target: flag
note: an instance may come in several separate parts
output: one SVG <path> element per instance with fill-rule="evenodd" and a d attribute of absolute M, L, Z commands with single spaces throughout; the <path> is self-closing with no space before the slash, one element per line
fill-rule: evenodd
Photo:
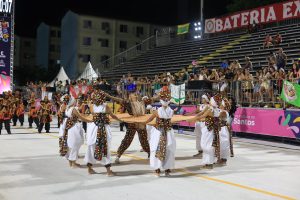
<path fill-rule="evenodd" d="M 172 84 L 170 85 L 171 91 L 171 102 L 177 104 L 183 104 L 185 100 L 185 84 L 177 85 Z"/>
<path fill-rule="evenodd" d="M 300 107 L 300 85 L 296 84 L 297 83 L 292 83 L 288 81 L 284 81 L 283 83 L 281 95 L 281 99 L 290 104 Z"/>
<path fill-rule="evenodd" d="M 188 22 L 187 24 L 179 25 L 178 24 L 177 31 L 177 35 L 184 34 L 189 32 L 189 25 L 190 25 Z"/>

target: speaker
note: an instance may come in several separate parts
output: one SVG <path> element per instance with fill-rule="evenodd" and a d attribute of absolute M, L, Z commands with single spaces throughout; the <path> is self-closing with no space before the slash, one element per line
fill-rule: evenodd
<path fill-rule="evenodd" d="M 193 81 L 189 81 L 188 84 L 187 88 L 191 90 L 212 90 L 212 82 L 205 80 L 197 80 Z"/>

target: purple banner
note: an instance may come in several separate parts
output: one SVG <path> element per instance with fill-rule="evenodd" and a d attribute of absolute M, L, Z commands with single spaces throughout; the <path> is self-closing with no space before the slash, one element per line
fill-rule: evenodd
<path fill-rule="evenodd" d="M 11 28 L 12 23 L 11 22 L 11 18 L 8 14 L 8 16 L 4 16 L 0 17 L 0 94 L 4 91 L 10 90 L 10 77 L 11 57 L 11 47 L 12 47 L 11 43 L 12 41 Z"/>

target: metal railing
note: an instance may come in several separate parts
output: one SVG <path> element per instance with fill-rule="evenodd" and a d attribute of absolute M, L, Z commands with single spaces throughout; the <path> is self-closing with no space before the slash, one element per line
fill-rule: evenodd
<path fill-rule="evenodd" d="M 106 71 L 111 70 L 111 68 L 120 66 L 120 64 L 124 63 L 129 60 L 135 57 L 136 57 L 144 52 L 148 51 L 150 49 L 154 48 L 156 45 L 156 40 L 154 35 L 142 41 L 138 44 L 126 50 L 102 62 L 95 65 L 94 64 L 94 68 L 100 72 L 100 76 L 101 74 L 101 72 L 105 72 Z"/>
<path fill-rule="evenodd" d="M 253 79 L 255 80 L 241 81 L 231 81 L 227 80 L 219 81 L 212 81 L 212 90 L 205 90 L 201 89 L 197 90 L 186 89 L 185 92 L 186 99 L 184 104 L 192 104 L 194 105 L 200 103 L 200 98 L 203 93 L 208 92 L 214 93 L 218 92 L 225 96 L 235 99 L 236 103 L 241 106 L 258 107 L 269 107 L 284 108 L 287 106 L 285 102 L 281 100 L 280 96 L 281 94 L 283 82 L 285 80 L 279 79 L 271 79 L 261 80 Z M 163 89 L 170 89 L 169 85 L 172 84 L 169 82 L 154 82 L 150 83 L 135 83 L 136 92 L 142 96 L 153 96 Z M 111 87 L 116 93 L 119 97 L 126 98 L 128 97 L 129 91 L 127 90 L 128 84 L 118 82 Z M 37 87 L 22 87 L 23 94 L 25 98 L 30 96 L 31 91 L 35 93 L 37 98 L 41 98 L 42 94 L 41 88 Z M 288 80 L 295 83 L 300 83 L 300 79 Z"/>
<path fill-rule="evenodd" d="M 216 93 L 216 92 L 220 93 L 224 96 L 230 97 L 235 99 L 236 103 L 242 106 L 257 107 L 271 107 L 282 108 L 286 107 L 286 103 L 282 101 L 280 97 L 284 80 L 280 79 L 269 79 L 265 80 L 260 80 L 238 81 L 230 81 L 226 80 L 222 81 L 212 81 L 212 91 L 202 89 L 194 90 L 186 89 L 186 104 L 196 104 L 200 102 L 200 98 L 203 93 L 208 92 Z M 136 89 L 137 93 L 143 96 L 152 96 L 158 93 L 163 87 L 164 89 L 169 88 L 169 83 L 143 83 L 141 84 L 136 84 Z M 115 87 L 120 97 L 127 98 L 128 92 L 126 89 L 126 84 L 120 84 Z M 298 83 L 298 79 L 288 80 L 292 82 Z"/>

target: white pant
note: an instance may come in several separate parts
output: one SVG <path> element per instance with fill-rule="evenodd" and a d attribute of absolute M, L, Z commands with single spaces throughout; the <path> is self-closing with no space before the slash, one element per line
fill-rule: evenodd
<path fill-rule="evenodd" d="M 220 157 L 224 159 L 228 159 L 230 154 L 230 135 L 228 129 L 228 127 L 227 126 L 223 126 L 222 128 L 221 126 L 221 129 L 219 133 L 220 135 Z"/>
<path fill-rule="evenodd" d="M 196 122 L 195 125 L 194 133 L 196 136 L 196 147 L 197 151 L 201 151 L 202 150 L 201 145 L 201 138 L 202 134 L 201 127 L 201 123 L 205 123 L 203 122 Z"/>
<path fill-rule="evenodd" d="M 159 160 L 155 155 L 156 155 L 156 151 L 158 147 L 161 133 L 160 131 L 153 127 L 151 130 L 150 135 L 149 146 L 150 144 L 150 167 L 156 170 L 157 169 L 174 169 L 175 165 L 175 158 L 176 142 L 174 133 L 173 129 L 167 132 L 167 145 L 166 156 L 164 161 Z"/>
<path fill-rule="evenodd" d="M 206 126 L 205 125 L 202 129 L 201 146 L 203 151 L 202 164 L 206 165 L 207 164 L 213 164 L 215 160 L 215 148 L 212 146 L 213 142 L 214 135 L 213 130 L 209 131 L 208 130 Z"/>
<path fill-rule="evenodd" d="M 78 149 L 74 148 L 69 148 L 67 155 L 66 153 L 66 158 L 70 161 L 76 161 L 78 159 L 79 149 L 78 147 Z"/>

